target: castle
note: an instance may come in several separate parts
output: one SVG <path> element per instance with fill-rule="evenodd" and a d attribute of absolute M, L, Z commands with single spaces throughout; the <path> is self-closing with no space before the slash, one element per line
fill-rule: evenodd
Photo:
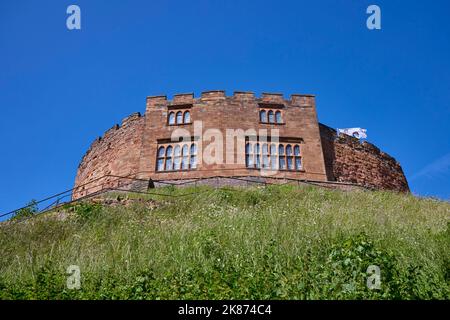
<path fill-rule="evenodd" d="M 192 94 L 176 94 L 170 102 L 165 95 L 147 97 L 145 114 L 135 113 L 124 119 L 120 125 L 115 125 L 94 141 L 82 159 L 78 169 L 72 198 L 76 199 L 97 191 L 115 176 L 131 178 L 154 183 L 207 180 L 214 177 L 217 183 L 232 185 L 235 177 L 267 181 L 310 181 L 318 184 L 341 186 L 351 185 L 405 192 L 409 191 L 408 183 L 398 162 L 372 144 L 344 135 L 337 135 L 335 130 L 318 122 L 314 95 L 294 94 L 288 99 L 277 93 L 264 93 L 258 98 L 251 92 L 234 92 L 233 96 L 226 96 L 224 91 L 206 91 L 198 99 Z M 216 140 L 225 136 L 225 142 Z"/>

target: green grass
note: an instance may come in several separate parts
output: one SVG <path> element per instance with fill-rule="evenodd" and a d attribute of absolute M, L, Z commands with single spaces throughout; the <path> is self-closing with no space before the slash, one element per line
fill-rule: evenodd
<path fill-rule="evenodd" d="M 63 209 L 71 213 L 65 219 L 49 214 L 0 226 L 0 299 L 450 299 L 450 204 L 430 199 L 421 199 L 408 195 L 385 192 L 344 192 L 312 187 L 271 186 L 264 188 L 237 189 L 187 188 L 182 189 L 164 188 L 154 192 L 170 194 L 178 197 L 144 196 L 157 200 L 159 204 L 156 209 L 146 209 L 144 204 L 135 204 L 130 207 L 103 207 L 99 205 L 81 204 Z M 371 290 L 366 287 L 368 265 L 378 265 L 381 270 L 381 290 Z M 66 269 L 71 265 L 79 265 L 81 272 L 81 289 L 68 290 Z M 192 192 L 197 193 L 189 196 L 176 196 Z M 131 193 L 128 197 L 143 197 Z"/>

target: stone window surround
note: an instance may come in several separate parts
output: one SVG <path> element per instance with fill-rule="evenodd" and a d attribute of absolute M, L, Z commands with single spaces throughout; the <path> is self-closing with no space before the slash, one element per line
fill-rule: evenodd
<path fill-rule="evenodd" d="M 282 104 L 278 104 L 260 103 L 259 106 L 259 110 L 258 115 L 260 124 L 279 125 L 283 125 L 287 124 L 283 121 L 284 119 L 284 112 L 285 106 Z M 269 112 L 272 112 L 273 116 L 273 121 L 269 121 Z M 265 115 L 265 121 L 263 121 L 262 116 L 263 111 Z M 278 121 L 277 117 L 277 113 L 278 114 L 280 115 L 280 119 Z"/>
<path fill-rule="evenodd" d="M 271 163 L 272 158 L 275 157 L 277 163 L 276 170 L 280 171 L 295 172 L 305 172 L 303 160 L 303 154 L 302 152 L 304 143 L 302 139 L 284 138 L 280 138 L 278 142 L 271 142 L 269 138 L 268 141 L 259 141 L 259 139 L 255 137 L 246 137 L 245 148 L 245 165 L 248 170 L 261 170 L 263 167 L 263 145 L 267 145 L 267 151 L 268 167 L 265 169 L 273 170 Z M 288 158 L 291 158 L 293 169 L 288 168 Z M 282 158 L 284 161 L 284 168 L 280 170 L 279 165 Z M 291 145 L 291 155 L 287 155 L 287 147 Z M 251 165 L 249 165 L 248 156 L 252 157 L 253 161 Z M 255 152 L 255 145 L 259 144 L 259 152 Z M 283 146 L 283 153 L 279 155 L 280 146 Z M 273 147 L 271 146 L 275 146 L 275 153 L 272 155 Z M 298 153 L 296 152 L 296 148 L 298 148 Z M 252 147 L 249 149 L 248 144 Z M 298 168 L 298 161 L 300 165 Z M 259 161 L 259 167 L 258 164 L 258 159 Z"/>
<path fill-rule="evenodd" d="M 193 123 L 192 120 L 192 113 L 191 111 L 192 105 L 190 104 L 186 105 L 176 105 L 168 106 L 167 122 L 167 126 L 177 126 L 190 125 Z M 178 114 L 181 114 L 181 122 L 178 121 Z M 189 117 L 188 121 L 186 121 L 186 115 L 187 113 Z M 173 124 L 171 121 L 171 115 L 173 115 Z"/>
<path fill-rule="evenodd" d="M 197 153 L 198 149 L 196 142 L 171 142 L 169 143 L 158 143 L 156 154 L 156 161 L 155 172 L 160 173 L 169 172 L 192 171 L 197 169 L 198 163 L 197 164 L 198 157 Z M 174 153 L 178 147 L 179 153 L 176 154 Z M 171 169 L 167 168 L 168 162 Z M 169 147 L 171 150 L 169 155 L 168 153 Z M 179 165 L 178 169 L 175 165 Z"/>

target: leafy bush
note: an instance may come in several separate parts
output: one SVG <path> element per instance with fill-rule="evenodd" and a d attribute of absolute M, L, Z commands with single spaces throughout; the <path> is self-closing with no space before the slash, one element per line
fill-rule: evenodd
<path fill-rule="evenodd" d="M 37 201 L 33 199 L 33 200 L 30 201 L 25 207 L 18 210 L 14 213 L 13 219 L 19 219 L 28 218 L 34 215 L 38 212 Z"/>
<path fill-rule="evenodd" d="M 86 202 L 80 202 L 82 203 L 77 203 L 72 206 L 71 210 L 75 212 L 76 215 L 80 220 L 85 221 L 92 220 L 96 219 L 100 212 L 101 212 L 102 206 L 102 205 L 94 203 Z"/>

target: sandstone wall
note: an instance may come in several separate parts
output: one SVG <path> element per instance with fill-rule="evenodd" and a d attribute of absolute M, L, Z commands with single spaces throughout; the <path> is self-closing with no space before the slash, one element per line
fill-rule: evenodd
<path fill-rule="evenodd" d="M 251 92 L 236 92 L 231 96 L 226 96 L 225 91 L 208 91 L 202 93 L 199 98 L 194 98 L 194 94 L 184 94 L 176 95 L 172 101 L 163 96 L 148 97 L 145 116 L 145 125 L 140 167 L 141 178 L 148 177 L 158 180 L 164 180 L 168 179 L 210 177 L 220 175 L 232 176 L 257 175 L 259 171 L 245 168 L 245 163 L 236 163 L 210 164 L 201 161 L 196 170 L 169 172 L 156 172 L 156 154 L 158 142 L 170 138 L 174 130 L 181 129 L 188 131 L 190 136 L 194 137 L 198 134 L 194 130 L 194 124 L 167 126 L 167 117 L 170 109 L 189 105 L 192 121 L 201 121 L 203 125 L 203 133 L 212 128 L 220 131 L 225 139 L 227 129 L 245 129 L 266 130 L 269 137 L 272 129 L 279 130 L 280 141 L 284 138 L 296 139 L 301 140 L 301 149 L 304 171 L 281 171 L 275 176 L 291 178 L 317 180 L 326 180 L 325 168 L 322 151 L 314 95 L 291 95 L 290 99 L 285 99 L 282 94 L 272 93 L 263 93 L 261 97 L 257 97 Z M 283 115 L 283 124 L 266 124 L 259 121 L 260 105 L 279 105 Z M 237 141 L 235 143 L 235 149 L 230 151 L 236 161 L 238 158 Z M 209 144 L 209 140 L 203 142 L 203 149 Z M 200 143 L 198 153 L 202 155 L 202 149 Z M 226 145 L 223 150 L 225 153 Z"/>
<path fill-rule="evenodd" d="M 378 189 L 383 189 L 404 192 L 409 192 L 409 187 L 406 178 L 400 165 L 395 159 L 372 144 L 367 142 L 360 143 L 358 139 L 342 134 L 338 137 L 336 130 L 322 124 L 320 124 L 321 137 L 327 175 L 329 181 L 335 181 L 353 183 L 359 184 Z"/>
<path fill-rule="evenodd" d="M 111 129 L 107 130 L 103 136 L 96 139 L 83 157 L 78 168 L 75 183 L 75 189 L 73 193 L 73 198 L 75 199 L 94 192 L 99 191 L 100 187 L 108 187 L 108 183 L 112 183 L 115 179 L 111 177 L 102 178 L 107 175 L 111 175 L 124 176 L 133 175 L 138 171 L 141 148 L 144 119 L 139 113 L 135 113 L 123 119 L 121 126 L 115 125 Z"/>

